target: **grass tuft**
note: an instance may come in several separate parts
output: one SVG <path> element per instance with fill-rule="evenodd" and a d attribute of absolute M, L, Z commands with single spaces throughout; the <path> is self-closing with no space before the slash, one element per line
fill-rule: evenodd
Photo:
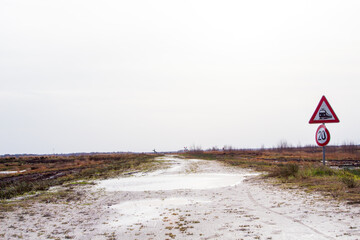
<path fill-rule="evenodd" d="M 294 177 L 298 174 L 299 170 L 299 165 L 290 163 L 292 164 L 288 164 L 280 165 L 273 169 L 268 175 L 270 177 L 278 177 L 285 178 Z"/>
<path fill-rule="evenodd" d="M 356 188 L 358 185 L 356 180 L 355 177 L 351 176 L 343 176 L 342 178 L 341 176 L 341 181 L 349 188 Z"/>

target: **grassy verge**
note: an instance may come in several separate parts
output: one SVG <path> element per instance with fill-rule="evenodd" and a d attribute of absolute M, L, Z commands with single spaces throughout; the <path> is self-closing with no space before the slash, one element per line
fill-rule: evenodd
<path fill-rule="evenodd" d="M 60 185 L 80 180 L 86 180 L 103 179 L 116 176 L 122 173 L 130 171 L 148 170 L 155 167 L 155 163 L 154 159 L 157 155 L 145 154 L 103 154 L 101 155 L 75 156 L 65 157 L 54 157 L 50 156 L 42 157 L 27 157 L 7 159 L 0 159 L 0 163 L 8 170 L 12 167 L 12 171 L 20 168 L 28 170 L 26 172 L 9 175 L 1 175 L 0 180 L 0 199 L 9 199 L 26 193 L 47 190 L 52 186 Z"/>
<path fill-rule="evenodd" d="M 345 169 L 333 168 L 326 166 L 322 166 L 320 160 L 312 160 L 320 157 L 314 155 L 313 159 L 310 153 L 294 152 L 262 151 L 255 151 L 209 152 L 199 152 L 193 153 L 189 152 L 183 155 L 188 158 L 198 158 L 210 160 L 217 160 L 229 165 L 245 168 L 250 168 L 264 173 L 263 177 L 273 179 L 285 186 L 298 187 L 303 189 L 309 192 L 313 191 L 320 192 L 324 195 L 334 199 L 343 200 L 350 204 L 360 204 L 360 169 Z"/>
<path fill-rule="evenodd" d="M 310 164 L 308 165 L 303 165 L 292 163 L 281 164 L 271 169 L 266 176 L 279 179 L 282 183 L 299 186 L 309 191 L 317 191 L 326 196 L 341 200 L 345 200 L 350 204 L 360 204 L 360 178 L 357 172 L 351 170 L 341 169 L 333 169 L 326 166 Z"/>

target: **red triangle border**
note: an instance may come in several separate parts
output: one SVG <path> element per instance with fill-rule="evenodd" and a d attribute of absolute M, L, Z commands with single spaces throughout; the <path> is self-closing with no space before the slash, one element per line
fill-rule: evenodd
<path fill-rule="evenodd" d="M 331 106 L 327 100 L 325 96 L 322 96 L 322 97 L 318 105 L 309 122 L 310 124 L 319 123 L 336 123 L 340 122 L 340 121 L 334 111 Z M 334 117 L 336 119 L 328 120 L 315 120 L 316 115 L 320 108 L 323 102 L 327 105 L 331 113 Z"/>

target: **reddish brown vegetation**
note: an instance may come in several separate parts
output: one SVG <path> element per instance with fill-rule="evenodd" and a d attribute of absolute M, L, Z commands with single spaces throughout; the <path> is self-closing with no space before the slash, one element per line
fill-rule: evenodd
<path fill-rule="evenodd" d="M 10 198 L 29 191 L 46 190 L 51 186 L 61 184 L 67 181 L 81 179 L 87 179 L 113 176 L 120 173 L 138 168 L 147 163 L 151 162 L 155 155 L 149 154 L 91 154 L 93 155 L 49 156 L 34 156 L 6 157 L 0 158 L 0 171 L 18 171 L 25 170 L 25 172 L 10 174 L 0 174 L 0 199 L 5 198 Z"/>

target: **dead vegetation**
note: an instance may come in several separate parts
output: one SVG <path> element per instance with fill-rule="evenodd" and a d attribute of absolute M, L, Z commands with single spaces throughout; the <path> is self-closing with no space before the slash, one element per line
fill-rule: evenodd
<path fill-rule="evenodd" d="M 257 171 L 264 172 L 264 178 L 274 179 L 285 186 L 298 187 L 305 189 L 307 191 L 315 191 L 320 192 L 324 195 L 335 199 L 347 201 L 348 204 L 360 204 L 360 146 L 346 144 L 348 145 L 327 147 L 327 165 L 323 166 L 321 162 L 322 158 L 322 152 L 321 148 L 315 147 L 308 147 L 292 148 L 294 147 L 253 150 L 246 150 L 226 149 L 222 151 L 191 151 L 184 153 L 185 157 L 198 158 L 210 160 L 218 160 L 230 165 L 246 168 L 251 168 Z"/>
<path fill-rule="evenodd" d="M 7 199 L 27 193 L 46 190 L 53 186 L 60 185 L 82 179 L 88 180 L 102 178 L 107 178 L 115 176 L 125 172 L 130 171 L 149 169 L 154 166 L 154 159 L 156 155 L 150 154 L 95 154 L 91 155 L 53 156 L 33 156 L 11 157 L 4 157 L 0 158 L 0 171 L 19 171 L 12 174 L 0 174 L 0 199 Z"/>

